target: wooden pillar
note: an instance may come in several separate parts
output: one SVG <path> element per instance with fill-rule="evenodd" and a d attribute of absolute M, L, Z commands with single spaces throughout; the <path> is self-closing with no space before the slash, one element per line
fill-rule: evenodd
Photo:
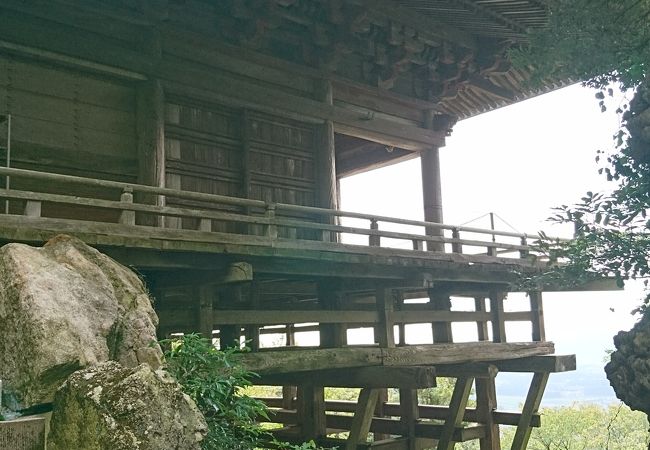
<path fill-rule="evenodd" d="M 203 285 L 195 288 L 194 290 L 197 295 L 199 308 L 198 309 L 198 329 L 202 336 L 208 339 L 212 340 L 214 320 L 213 319 L 213 303 L 215 299 L 215 287 L 212 285 Z"/>
<path fill-rule="evenodd" d="M 543 306 L 542 295 L 542 291 L 532 291 L 528 293 L 532 317 L 532 340 L 535 341 L 541 342 L 545 341 L 545 330 Z"/>
<path fill-rule="evenodd" d="M 432 327 L 433 343 L 449 343 L 453 341 L 451 322 L 433 322 Z M 432 310 L 443 311 L 451 311 L 451 300 L 448 294 L 437 291 L 433 289 L 429 291 L 430 306 Z"/>
<path fill-rule="evenodd" d="M 415 428 L 416 424 L 419 419 L 419 414 L 418 393 L 416 389 L 400 389 L 399 394 L 401 415 L 400 418 L 408 440 L 407 446 L 408 450 L 415 450 L 417 447 L 416 443 L 417 439 L 415 433 Z"/>
<path fill-rule="evenodd" d="M 479 440 L 480 450 L 501 450 L 501 446 L 499 425 L 494 420 L 493 413 L 497 408 L 497 399 L 495 381 L 495 377 L 492 376 L 487 378 L 476 378 L 475 383 L 476 389 L 477 415 L 478 421 L 486 426 L 486 435 Z M 489 336 L 487 322 L 481 320 L 477 325 L 478 341 L 489 341 Z M 477 312 L 483 312 L 487 310 L 485 297 L 475 297 L 475 308 Z"/>
<path fill-rule="evenodd" d="M 495 291 L 490 291 L 489 294 L 491 314 L 492 314 L 492 326 L 493 342 L 506 342 L 506 336 L 504 316 L 504 301 L 505 297 L 503 293 Z"/>
<path fill-rule="evenodd" d="M 320 324 L 319 328 L 320 336 L 320 346 L 327 348 L 343 347 L 347 342 L 347 331 L 345 325 L 327 323 L 329 324 Z M 320 306 L 324 309 L 329 310 L 340 310 L 341 304 L 340 293 L 338 289 L 338 283 L 331 281 L 322 281 L 318 283 L 318 298 Z"/>
<path fill-rule="evenodd" d="M 375 327 L 375 341 L 383 348 L 395 347 L 393 312 L 393 293 L 392 289 L 384 288 L 377 288 L 376 293 L 376 306 L 379 318 L 379 322 Z"/>
<path fill-rule="evenodd" d="M 220 326 L 220 347 L 221 349 L 234 346 L 239 347 L 239 344 L 241 336 L 241 324 L 234 325 Z M 242 301 L 242 291 L 241 286 L 230 286 L 224 289 L 220 297 L 220 303 L 228 308 L 232 308 L 234 303 L 241 305 Z"/>
<path fill-rule="evenodd" d="M 442 199 L 441 184 L 441 173 L 438 147 L 431 147 L 420 152 L 422 180 L 424 215 L 425 221 L 439 223 L 443 223 Z M 430 251 L 444 251 L 444 244 L 435 242 L 427 242 L 427 249 Z M 432 129 L 433 123 L 433 111 L 427 111 L 425 119 L 425 126 Z M 435 228 L 430 228 L 426 230 L 426 234 L 430 236 L 443 236 L 442 230 Z"/>
<path fill-rule="evenodd" d="M 320 126 L 319 140 L 316 150 L 316 156 L 318 180 L 318 206 L 334 210 L 338 209 L 338 200 L 335 155 L 335 142 L 334 125 L 331 120 L 326 120 L 324 124 Z M 327 105 L 333 105 L 333 89 L 331 81 L 323 80 L 321 88 L 322 101 Z M 337 242 L 338 238 L 337 233 L 328 231 L 323 233 L 322 237 L 324 241 Z M 335 225 L 338 221 L 331 217 L 323 217 L 322 222 Z"/>
<path fill-rule="evenodd" d="M 258 351 L 260 348 L 260 326 L 256 324 L 245 326 L 245 339 L 251 351 Z M 259 283 L 256 281 L 252 281 L 249 286 L 249 304 L 251 309 L 255 310 L 259 308 Z"/>
<path fill-rule="evenodd" d="M 326 435 L 326 424 L 324 394 L 324 388 L 321 386 L 316 386 L 310 383 L 301 384 L 297 389 L 297 413 L 300 421 L 301 429 L 301 438 L 306 441 L 315 440 Z"/>
<path fill-rule="evenodd" d="M 476 388 L 477 416 L 479 423 L 484 424 L 486 428 L 486 432 L 484 437 L 480 439 L 480 450 L 501 450 L 499 425 L 494 420 L 493 413 L 497 408 L 497 400 L 495 382 L 495 377 L 477 378 L 475 381 Z"/>
<path fill-rule="evenodd" d="M 136 122 L 138 169 L 138 183 L 158 187 L 165 187 L 165 148 L 164 144 L 165 136 L 164 126 L 165 122 L 165 102 L 161 80 L 153 79 L 139 82 L 136 89 Z M 139 202 L 161 206 L 165 204 L 164 196 L 157 195 L 147 195 L 139 194 L 137 200 Z M 138 223 L 153 226 L 163 226 L 163 216 L 152 217 L 138 214 Z"/>

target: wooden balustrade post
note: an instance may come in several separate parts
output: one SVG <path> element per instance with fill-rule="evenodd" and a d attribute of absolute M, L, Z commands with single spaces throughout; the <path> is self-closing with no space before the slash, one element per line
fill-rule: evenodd
<path fill-rule="evenodd" d="M 38 201 L 35 201 L 27 200 L 25 206 L 23 214 L 28 217 L 41 217 L 42 202 Z"/>
<path fill-rule="evenodd" d="M 528 248 L 520 250 L 520 257 L 521 259 L 525 259 L 529 257 L 530 253 L 529 249 Z M 521 238 L 520 244 L 523 246 L 528 247 L 527 239 L 526 235 Z"/>
<path fill-rule="evenodd" d="M 453 242 L 452 245 L 452 252 L 461 254 L 463 253 L 462 244 L 463 243 L 457 242 Z M 460 231 L 457 227 L 452 230 L 452 238 L 455 240 L 460 240 Z"/>
<path fill-rule="evenodd" d="M 135 211 L 129 210 L 122 210 L 119 219 L 119 223 L 125 225 L 135 225 Z M 133 189 L 130 187 L 125 187 L 122 194 L 121 193 L 120 202 L 129 204 L 133 204 Z"/>
<path fill-rule="evenodd" d="M 380 242 L 380 236 L 378 235 L 370 235 L 369 238 L 369 246 L 375 246 L 379 247 L 381 243 Z M 378 231 L 379 229 L 378 221 L 374 219 L 370 219 L 370 229 L 373 230 Z"/>
<path fill-rule="evenodd" d="M 278 230 L 276 225 L 274 224 L 276 211 L 276 205 L 273 203 L 267 203 L 265 215 L 269 222 L 266 227 L 266 236 L 273 240 L 278 239 Z"/>

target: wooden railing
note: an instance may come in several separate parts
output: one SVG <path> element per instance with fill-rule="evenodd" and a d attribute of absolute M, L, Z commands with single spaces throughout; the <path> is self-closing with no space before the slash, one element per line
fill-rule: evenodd
<path fill-rule="evenodd" d="M 246 225 L 247 230 L 238 229 L 234 234 L 253 234 L 265 237 L 269 244 L 283 238 L 278 229 L 296 230 L 311 231 L 313 237 L 305 240 L 344 244 L 351 236 L 366 236 L 370 247 L 391 246 L 393 241 L 402 242 L 396 247 L 422 251 L 428 250 L 454 253 L 481 254 L 497 257 L 532 258 L 541 256 L 527 234 L 444 224 L 369 214 L 257 200 L 127 183 L 11 168 L 0 168 L 0 176 L 10 176 L 15 187 L 14 179 L 31 180 L 30 189 L 0 189 L 0 198 L 21 205 L 21 214 L 32 217 L 42 217 L 42 205 L 46 203 L 115 211 L 119 214 L 115 221 L 121 225 L 138 226 L 143 222 L 135 220 L 137 215 L 159 218 L 191 218 L 198 223 L 196 231 L 211 232 L 213 221 Z M 52 186 L 101 190 L 104 197 L 114 196 L 115 200 L 85 196 L 52 193 Z M 176 207 L 151 204 L 153 198 L 164 198 L 169 202 L 198 202 L 202 207 Z M 350 219 L 367 221 L 368 228 L 337 224 Z M 408 227 L 418 230 L 409 232 L 387 230 L 396 226 Z M 85 217 L 81 220 L 106 222 L 92 217 Z"/>

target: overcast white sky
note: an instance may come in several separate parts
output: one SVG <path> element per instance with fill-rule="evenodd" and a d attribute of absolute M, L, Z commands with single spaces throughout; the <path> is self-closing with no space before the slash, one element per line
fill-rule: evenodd
<path fill-rule="evenodd" d="M 612 149 L 612 136 L 619 125 L 614 110 L 620 99 L 614 99 L 607 113 L 601 113 L 592 90 L 576 85 L 495 111 L 459 122 L 441 152 L 444 222 L 451 224 L 461 224 L 491 211 L 496 213 L 519 231 L 533 234 L 542 228 L 552 235 L 565 235 L 572 230 L 553 228 L 546 220 L 554 206 L 575 203 L 587 190 L 603 190 L 607 185 L 603 177 L 597 174 L 597 166 L 594 160 L 596 149 Z M 579 366 L 602 365 L 605 349 L 613 347 L 612 337 L 618 330 L 630 328 L 635 321 L 629 312 L 640 302 L 641 288 L 636 286 L 621 292 L 591 293 L 549 293 L 545 295 L 547 338 L 556 342 L 557 353 L 577 353 Z M 423 216 L 419 159 L 342 180 L 342 209 L 422 220 Z M 489 220 L 485 218 L 472 226 L 489 228 Z M 507 229 L 506 225 L 497 223 L 497 229 Z"/>

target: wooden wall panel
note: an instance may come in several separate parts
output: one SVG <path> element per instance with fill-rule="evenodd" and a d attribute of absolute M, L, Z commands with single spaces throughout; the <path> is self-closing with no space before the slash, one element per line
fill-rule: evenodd
<path fill-rule="evenodd" d="M 137 171 L 135 116 L 135 90 L 131 84 L 93 74 L 52 65 L 40 64 L 35 61 L 7 55 L 0 54 L 0 114 L 12 114 L 12 142 L 11 165 L 13 167 L 121 181 L 136 181 Z M 98 218 L 98 212 L 76 207 L 66 207 L 44 204 L 42 214 L 54 217 Z M 90 195 L 118 200 L 120 193 L 94 190 L 83 191 L 80 187 L 79 195 Z M 53 185 L 37 189 L 50 192 L 69 193 L 69 189 Z M 30 183 L 16 179 L 12 181 L 12 187 L 29 189 Z M 117 216 L 109 212 L 99 214 L 107 220 L 117 220 Z M 6 164 L 6 149 L 0 150 L 0 164 Z"/>
<path fill-rule="evenodd" d="M 169 96 L 166 107 L 166 186 L 172 188 L 231 196 L 244 197 L 272 202 L 315 206 L 316 190 L 316 176 L 314 159 L 315 129 L 312 125 L 255 112 L 213 104 L 207 104 L 196 100 Z M 229 232 L 242 231 L 242 227 L 213 221 L 212 230 Z M 197 228 L 198 222 L 184 219 L 167 221 L 170 227 Z M 298 236 L 295 230 L 280 228 L 280 236 L 310 238 L 310 233 Z M 223 205 L 202 205 L 195 202 L 191 204 L 211 209 L 232 211 L 235 207 Z M 168 199 L 167 204 L 190 206 L 190 202 Z M 253 234 L 262 234 L 263 228 L 251 226 L 246 229 Z"/>

